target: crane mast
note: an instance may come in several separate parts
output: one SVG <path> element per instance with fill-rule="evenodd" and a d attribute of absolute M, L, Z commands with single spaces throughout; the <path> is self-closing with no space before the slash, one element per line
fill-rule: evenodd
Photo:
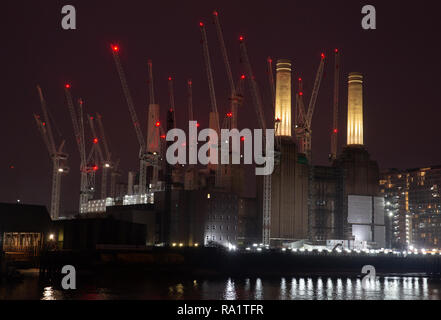
<path fill-rule="evenodd" d="M 214 11 L 213 14 L 214 23 L 216 27 L 219 42 L 222 56 L 227 74 L 228 81 L 230 88 L 230 101 L 231 115 L 230 120 L 231 124 L 231 128 L 237 128 L 237 124 L 238 110 L 241 99 L 237 94 L 237 92 L 233 77 L 228 55 L 219 18 L 219 14 L 218 11 Z"/>
<path fill-rule="evenodd" d="M 153 79 L 152 62 L 152 61 L 150 58 L 148 61 L 148 65 L 149 83 L 149 94 L 150 104 L 155 104 L 154 86 Z"/>
<path fill-rule="evenodd" d="M 105 160 L 102 148 L 101 147 L 101 142 L 97 133 L 97 131 L 95 125 L 95 120 L 93 116 L 87 115 L 88 120 L 92 135 L 92 139 L 94 146 L 93 146 L 98 154 L 98 158 L 99 162 L 101 165 L 101 187 L 100 191 L 101 193 L 101 197 L 99 198 L 103 199 L 107 198 L 107 183 L 108 169 L 110 168 L 110 164 Z"/>
<path fill-rule="evenodd" d="M 174 121 L 174 125 L 176 126 L 175 106 L 174 92 L 174 88 L 173 79 L 170 75 L 168 79 L 168 84 L 169 102 L 169 106 L 172 111 L 173 109 Z"/>
<path fill-rule="evenodd" d="M 214 80 L 212 70 L 208 44 L 207 36 L 204 23 L 200 22 L 199 24 L 201 32 L 202 40 L 203 52 L 205 65 L 209 90 L 211 108 L 210 117 L 210 127 L 216 131 L 218 135 L 218 139 L 212 147 L 213 148 L 220 149 L 219 139 L 220 135 L 220 127 L 219 116 L 216 99 L 214 84 Z M 216 165 L 212 165 L 214 166 L 215 174 L 215 182 L 216 186 L 222 186 L 222 166 L 219 164 Z"/>
<path fill-rule="evenodd" d="M 331 136 L 331 150 L 330 159 L 331 161 L 335 160 L 337 155 L 338 135 L 338 117 L 339 95 L 339 89 L 340 67 L 340 57 L 338 49 L 333 50 L 335 54 L 334 77 L 334 84 L 333 107 L 333 124 Z"/>
<path fill-rule="evenodd" d="M 323 76 L 324 65 L 325 61 L 325 56 L 322 52 L 321 59 L 316 75 L 313 90 L 310 99 L 308 109 L 306 112 L 304 108 L 302 96 L 303 96 L 303 91 L 299 91 L 299 119 L 298 117 L 295 130 L 298 143 L 300 148 L 299 152 L 304 153 L 310 162 L 311 162 L 312 121 L 313 114 L 314 112 L 318 94 Z"/>
<path fill-rule="evenodd" d="M 140 148 L 139 156 L 140 160 L 139 185 L 138 192 L 141 196 L 146 193 L 147 177 L 147 160 L 146 147 L 145 140 L 140 127 L 140 123 L 137 116 L 127 82 L 126 77 L 119 58 L 119 46 L 113 44 L 111 47 L 115 64 L 120 80 L 122 88 L 127 104 L 131 118 L 136 134 Z"/>
<path fill-rule="evenodd" d="M 65 141 L 63 140 L 57 149 L 52 130 L 51 122 L 49 118 L 46 102 L 43 96 L 41 88 L 37 86 L 41 106 L 43 113 L 43 121 L 38 115 L 33 115 L 38 128 L 47 148 L 50 157 L 52 161 L 52 176 L 51 199 L 50 211 L 51 219 L 55 220 L 59 219 L 60 207 L 61 183 L 61 179 L 62 175 L 67 174 L 69 170 L 67 163 L 68 155 L 63 152 Z"/>
<path fill-rule="evenodd" d="M 263 109 L 263 105 L 260 93 L 253 72 L 248 56 L 243 36 L 240 36 L 239 40 L 240 42 L 241 56 L 242 60 L 245 64 L 246 77 L 250 80 L 251 88 L 255 110 L 256 111 L 261 129 L 263 129 L 263 140 L 266 144 L 266 123 L 264 117 Z M 262 236 L 264 245 L 269 245 L 270 243 L 271 212 L 271 175 L 263 175 L 263 232 Z"/>
<path fill-rule="evenodd" d="M 104 147 L 105 158 L 105 162 L 104 167 L 106 168 L 110 168 L 111 172 L 110 192 L 109 193 L 110 197 L 114 198 L 116 195 L 116 179 L 120 174 L 118 171 L 118 167 L 119 161 L 113 163 L 112 158 L 112 153 L 110 152 L 110 148 L 105 132 L 102 117 L 99 113 L 96 113 L 96 118 L 98 125 L 100 135 L 103 147 Z"/>
<path fill-rule="evenodd" d="M 200 21 L 200 28 L 202 37 L 203 51 L 206 70 L 209 89 L 211 109 L 211 112 L 218 115 L 218 111 L 215 92 L 214 85 L 211 63 L 209 52 L 208 43 L 206 32 L 204 24 Z M 219 135 L 220 131 L 219 117 L 217 115 L 217 121 L 215 121 L 215 129 Z"/>
<path fill-rule="evenodd" d="M 311 128 L 312 119 L 314 110 L 316 105 L 316 102 L 321 83 L 323 77 L 323 73 L 325 60 L 325 56 L 322 52 L 321 57 L 321 59 L 319 67 L 316 76 L 313 89 L 310 100 L 306 117 L 307 127 Z"/>
<path fill-rule="evenodd" d="M 83 168 L 86 184 L 85 182 L 84 192 L 87 196 L 88 200 L 92 199 L 95 192 L 95 175 L 98 168 L 96 164 L 100 161 L 97 157 L 97 152 L 95 143 L 93 144 L 88 156 L 87 156 L 84 168 Z M 86 141 L 85 137 L 84 116 L 84 99 L 78 99 L 79 121 L 79 125 L 82 142 L 82 147 L 84 151 L 84 157 L 86 153 Z M 81 212 L 86 212 L 86 204 L 83 208 Z M 95 160 L 92 162 L 92 158 Z M 87 204 L 87 201 L 84 202 Z"/>
<path fill-rule="evenodd" d="M 305 118 L 306 114 L 303 99 L 303 83 L 302 78 L 299 78 L 298 81 L 297 103 L 297 110 L 295 122 L 296 127 L 303 126 L 304 126 L 305 122 Z"/>
<path fill-rule="evenodd" d="M 274 110 L 274 115 L 275 113 L 275 84 L 273 70 L 272 59 L 273 58 L 269 57 L 267 59 L 268 77 L 271 94 L 271 98 L 272 106 Z"/>
<path fill-rule="evenodd" d="M 94 185 L 94 173 L 93 168 L 89 167 L 87 162 L 85 146 L 84 130 L 83 115 L 83 101 L 79 99 L 79 115 L 77 115 L 70 90 L 71 86 L 67 83 L 65 86 L 65 94 L 68 107 L 70 113 L 74 131 L 75 138 L 80 155 L 80 191 L 79 212 L 83 213 L 84 209 L 87 205 L 87 202 L 91 199 L 93 195 Z"/>
<path fill-rule="evenodd" d="M 160 164 L 161 144 L 159 135 L 160 135 L 159 129 L 160 125 L 160 113 L 159 104 L 155 103 L 154 85 L 153 78 L 153 67 L 152 60 L 148 59 L 149 94 L 150 102 L 148 108 L 147 133 L 147 144 L 145 148 L 146 154 L 145 158 L 147 167 L 152 167 L 152 176 L 149 185 L 149 191 L 158 190 L 158 180 Z"/>
<path fill-rule="evenodd" d="M 268 56 L 267 61 L 267 66 L 268 78 L 271 94 L 271 105 L 273 110 L 273 114 L 275 114 L 275 84 L 273 71 L 272 58 Z M 276 133 L 278 133 L 281 120 L 279 119 L 275 119 L 274 125 L 275 137 L 275 162 L 277 165 L 280 161 L 281 136 Z"/>
<path fill-rule="evenodd" d="M 259 123 L 264 135 L 267 127 L 264 117 L 263 109 L 263 105 L 258 86 L 254 76 L 253 71 L 251 67 L 243 35 L 238 38 L 240 42 L 241 56 L 242 60 L 245 65 L 246 77 L 250 80 L 251 88 L 255 109 Z"/>
<path fill-rule="evenodd" d="M 192 80 L 190 79 L 188 79 L 187 83 L 187 87 L 188 105 L 188 117 L 189 121 L 190 121 L 194 120 L 193 107 L 193 101 L 192 84 Z"/>
<path fill-rule="evenodd" d="M 102 120 L 102 116 L 98 113 L 96 113 L 96 118 L 98 125 L 99 130 L 102 143 L 104 149 L 105 157 L 105 161 L 108 163 L 112 162 L 111 161 L 111 155 L 112 157 L 110 150 L 104 128 Z"/>

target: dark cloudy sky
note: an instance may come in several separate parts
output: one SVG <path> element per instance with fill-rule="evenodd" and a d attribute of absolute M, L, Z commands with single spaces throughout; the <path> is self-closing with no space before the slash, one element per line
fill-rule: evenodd
<path fill-rule="evenodd" d="M 229 53 L 235 75 L 241 72 L 237 38 L 241 33 L 246 36 L 249 55 L 266 104 L 266 116 L 269 122 L 272 117 L 268 106 L 269 96 L 266 74 L 266 56 L 293 60 L 294 78 L 303 77 L 305 84 L 305 95 L 308 99 L 322 50 L 329 56 L 313 122 L 313 154 L 315 164 L 326 164 L 330 146 L 332 95 L 332 50 L 336 47 L 342 51 L 342 78 L 340 114 L 340 132 L 345 133 L 347 89 L 345 80 L 349 72 L 356 71 L 364 73 L 364 108 L 365 142 L 372 156 L 382 168 L 394 167 L 403 168 L 441 164 L 440 104 L 439 100 L 441 63 L 439 11 L 435 1 L 422 1 L 410 3 L 403 1 L 244 1 L 78 1 L 8 0 L 2 2 L 1 33 L 1 99 L 2 109 L 0 175 L 0 201 L 49 204 L 52 166 L 31 114 L 41 112 L 35 85 L 41 84 L 58 131 L 66 140 L 71 172 L 63 181 L 62 210 L 72 211 L 77 208 L 79 189 L 79 156 L 73 137 L 72 125 L 64 99 L 63 85 L 67 80 L 72 84 L 74 96 L 85 98 L 87 112 L 99 112 L 103 115 L 107 132 L 115 154 L 121 158 L 121 167 L 125 178 L 128 170 L 137 170 L 138 145 L 109 49 L 110 42 L 117 42 L 121 47 L 121 55 L 138 113 L 144 127 L 148 102 L 147 79 L 147 59 L 153 59 L 157 99 L 161 105 L 164 120 L 167 103 L 167 78 L 174 75 L 178 126 L 183 126 L 186 120 L 186 79 L 192 77 L 194 86 L 195 112 L 203 127 L 207 125 L 209 107 L 198 23 L 202 18 L 206 23 L 213 63 L 217 98 L 220 112 L 228 112 L 228 87 L 214 28 L 211 24 L 211 13 L 215 8 L 219 10 Z M 374 4 L 377 11 L 377 31 L 366 31 L 361 28 L 361 7 L 366 4 Z M 77 31 L 61 30 L 61 7 L 70 3 L 77 8 Z M 257 120 L 248 93 L 239 117 L 239 127 L 257 127 Z M 341 147 L 346 141 L 344 133 L 339 142 Z"/>

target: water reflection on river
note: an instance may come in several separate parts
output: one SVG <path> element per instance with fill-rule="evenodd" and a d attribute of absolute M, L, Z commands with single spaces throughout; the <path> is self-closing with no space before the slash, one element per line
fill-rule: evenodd
<path fill-rule="evenodd" d="M 114 280 L 111 287 L 107 287 L 93 280 L 79 284 L 77 290 L 68 292 L 56 288 L 52 286 L 39 283 L 36 277 L 28 277 L 20 284 L 0 286 L 0 299 L 40 299 L 44 300 L 63 299 L 98 299 L 102 300 L 111 299 L 193 299 L 216 300 L 220 299 L 231 300 L 242 299 L 309 300 L 322 300 L 397 299 L 441 299 L 441 281 L 420 277 L 408 277 L 387 277 L 379 279 L 363 290 L 361 279 L 354 278 L 302 277 L 262 278 L 233 278 L 210 280 L 201 279 L 180 281 L 175 279 L 154 279 L 150 278 Z"/>

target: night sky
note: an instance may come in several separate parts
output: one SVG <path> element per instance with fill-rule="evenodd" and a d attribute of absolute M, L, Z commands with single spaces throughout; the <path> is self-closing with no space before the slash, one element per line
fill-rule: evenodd
<path fill-rule="evenodd" d="M 74 98 L 84 98 L 87 113 L 101 112 L 114 155 L 121 159 L 122 178 L 126 180 L 128 170 L 137 170 L 139 163 L 137 156 L 139 148 L 109 48 L 110 43 L 118 43 L 121 48 L 120 54 L 138 114 L 145 132 L 148 100 L 147 77 L 147 59 L 153 59 L 156 97 L 161 106 L 161 117 L 165 122 L 165 110 L 168 105 L 167 79 L 171 74 L 175 79 L 175 96 L 178 127 L 183 127 L 187 119 L 186 80 L 192 77 L 195 113 L 203 128 L 208 125 L 209 99 L 198 24 L 201 19 L 206 22 L 213 65 L 218 106 L 221 114 L 228 112 L 228 84 L 211 15 L 214 8 L 219 11 L 228 51 L 235 76 L 239 76 L 243 69 L 240 63 L 238 37 L 245 34 L 251 62 L 265 102 L 267 122 L 272 119 L 266 70 L 266 57 L 289 58 L 293 63 L 293 79 L 303 77 L 305 97 L 308 102 L 321 53 L 325 51 L 328 59 L 313 121 L 313 156 L 315 164 L 328 164 L 332 118 L 333 48 L 340 48 L 342 63 L 339 147 L 346 143 L 347 73 L 355 71 L 364 73 L 364 139 L 372 158 L 378 161 L 380 168 L 409 168 L 441 164 L 440 104 L 439 100 L 441 63 L 439 11 L 435 1 L 420 1 L 412 5 L 402 1 L 201 1 L 9 1 L 2 1 L 1 29 L 2 109 L 0 175 L 0 202 L 14 202 L 18 199 L 25 203 L 50 204 L 51 162 L 33 118 L 33 113 L 41 113 L 36 87 L 40 83 L 52 115 L 56 121 L 54 132 L 57 141 L 65 138 L 71 172 L 63 179 L 61 212 L 77 210 L 79 194 L 79 154 L 74 140 L 72 125 L 65 100 L 63 85 L 71 82 Z M 257 128 L 258 124 L 248 90 L 243 108 L 239 114 L 239 127 Z M 361 7 L 366 4 L 374 4 L 377 11 L 377 30 L 366 31 L 361 28 Z M 61 7 L 68 3 L 77 8 L 77 30 L 62 30 L 61 25 Z"/>

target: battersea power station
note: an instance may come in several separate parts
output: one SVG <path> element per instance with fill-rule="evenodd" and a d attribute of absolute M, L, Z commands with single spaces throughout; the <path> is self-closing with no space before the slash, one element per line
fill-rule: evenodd
<path fill-rule="evenodd" d="M 301 87 L 297 96 L 296 110 L 292 108 L 291 62 L 287 60 L 278 60 L 276 67 L 276 85 L 275 118 L 280 120 L 276 133 L 278 145 L 276 166 L 269 183 L 260 178 L 257 194 L 258 207 L 262 214 L 263 228 L 263 236 L 269 245 L 278 247 L 329 246 L 341 245 L 352 249 L 381 248 L 385 246 L 384 197 L 380 194 L 379 183 L 379 169 L 377 163 L 371 159 L 363 143 L 363 76 L 359 73 L 350 73 L 348 77 L 347 124 L 347 143 L 340 154 L 333 157 L 331 166 L 315 166 L 311 164 L 311 133 L 310 129 L 312 110 L 305 111 L 303 107 Z M 269 199 L 265 199 L 265 193 L 270 194 Z M 292 114 L 297 116 L 293 122 Z M 267 200 L 271 205 L 265 207 Z"/>
<path fill-rule="evenodd" d="M 244 197 L 245 181 L 245 165 L 168 165 L 161 155 L 160 131 L 155 120 L 159 113 L 159 105 L 151 101 L 147 134 L 150 149 L 148 166 L 141 172 L 129 172 L 127 183 L 117 182 L 117 172 L 112 170 L 112 185 L 110 194 L 106 194 L 103 179 L 101 200 L 90 198 L 92 187 L 82 194 L 79 213 L 73 216 L 57 218 L 51 206 L 52 224 L 45 227 L 45 233 L 51 232 L 51 239 L 64 249 L 91 249 L 101 245 L 171 246 L 175 247 L 220 246 L 231 248 L 241 247 L 312 248 L 331 248 L 365 249 L 386 247 L 385 209 L 384 196 L 379 186 L 380 175 L 377 163 L 371 159 L 363 141 L 363 74 L 353 72 L 348 75 L 347 122 L 347 133 L 346 142 L 341 152 L 337 154 L 337 116 L 334 117 L 334 128 L 329 167 L 312 165 L 312 116 L 323 73 L 325 56 L 322 55 L 308 107 L 303 103 L 303 90 L 301 80 L 295 92 L 292 80 L 293 66 L 289 59 L 279 59 L 275 64 L 274 101 L 275 136 L 274 169 L 271 175 L 256 176 L 256 197 Z M 233 112 L 226 116 L 232 129 L 237 125 L 236 117 L 243 98 L 237 91 L 231 100 Z M 9 231 L 8 226 L 1 226 L 7 234 L 1 241 L 9 247 L 18 240 L 9 235 L 20 234 L 20 226 Z M 167 115 L 167 130 L 175 128 L 174 108 L 170 108 Z M 338 51 L 335 56 L 335 95 L 338 95 Z M 218 114 L 210 112 L 210 127 L 217 129 Z M 334 115 L 338 114 L 338 97 L 334 96 Z M 41 240 L 48 237 L 35 230 Z M 149 183 L 143 186 L 142 173 Z M 29 207 L 17 205 L 26 211 Z M 100 117 L 98 126 L 103 129 Z M 39 90 L 41 101 L 45 98 Z M 129 232 L 130 236 L 120 236 Z"/>

